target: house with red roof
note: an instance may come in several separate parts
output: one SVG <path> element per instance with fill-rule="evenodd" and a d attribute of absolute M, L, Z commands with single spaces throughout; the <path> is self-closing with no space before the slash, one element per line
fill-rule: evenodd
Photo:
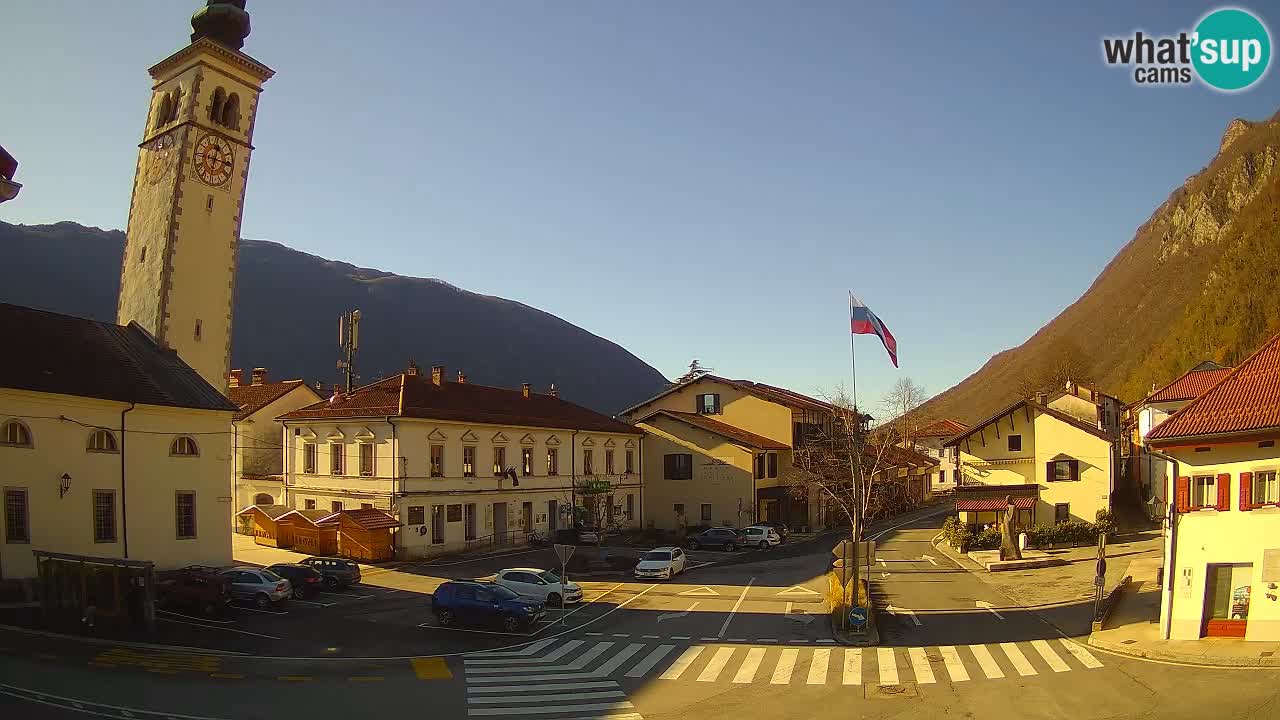
<path fill-rule="evenodd" d="M 227 397 L 238 409 L 233 416 L 232 485 L 234 496 L 232 511 L 238 515 L 236 530 L 244 534 L 253 534 L 253 513 L 243 512 L 253 506 L 265 507 L 285 504 L 283 479 L 284 427 L 276 418 L 290 411 L 319 402 L 322 398 L 318 392 L 299 379 L 269 382 L 267 369 L 259 367 L 251 370 L 249 378 L 245 378 L 243 369 L 235 369 L 230 372 Z"/>
<path fill-rule="evenodd" d="M 337 387 L 330 398 L 283 413 L 278 418 L 284 428 L 284 487 L 286 503 L 299 510 L 380 510 L 400 523 L 388 531 L 395 557 L 417 559 L 490 544 L 520 544 L 536 531 L 544 535 L 585 524 L 614 528 L 641 527 L 641 429 L 561 399 L 553 385 L 548 392 L 492 387 L 469 382 L 463 372 L 451 380 L 438 365 L 426 376 L 412 362 L 405 371 L 344 393 Z"/>
<path fill-rule="evenodd" d="M 1224 636 L 1263 641 L 1280 641 L 1280 459 L 1280 334 L 1234 368 L 1227 371 L 1195 398 L 1148 432 L 1145 442 L 1171 464 L 1173 479 L 1166 521 L 1165 577 L 1169 578 L 1162 597 L 1161 630 L 1163 638 L 1183 640 Z"/>

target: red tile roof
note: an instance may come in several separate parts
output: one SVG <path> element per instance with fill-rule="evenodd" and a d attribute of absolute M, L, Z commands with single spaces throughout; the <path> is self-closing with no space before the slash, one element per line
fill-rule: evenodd
<path fill-rule="evenodd" d="M 709 374 L 700 376 L 683 384 L 675 384 L 654 396 L 625 410 L 621 414 L 626 415 L 671 393 L 703 380 L 716 382 L 731 386 L 758 397 L 792 408 L 832 412 L 839 410 L 834 405 L 787 389 L 746 380 L 733 380 Z"/>
<path fill-rule="evenodd" d="M 704 415 L 666 410 L 659 410 L 637 421 L 643 422 L 657 415 L 664 415 L 692 426 L 700 428 L 757 449 L 764 449 L 783 450 L 790 449 L 789 445 L 768 438 L 710 418 Z"/>
<path fill-rule="evenodd" d="M 234 420 L 241 420 L 260 410 L 297 387 L 305 385 L 302 380 L 289 380 L 286 381 L 253 385 L 243 385 L 228 388 L 228 398 L 240 408 L 234 415 Z"/>
<path fill-rule="evenodd" d="M 945 441 L 944 447 L 957 445 L 975 430 L 980 430 L 996 422 L 1025 405 L 1035 408 L 1037 412 L 1043 413 L 1106 440 L 1115 440 L 1112 436 L 1104 430 L 1061 411 L 1039 403 L 1032 399 L 1024 399 L 1018 401 L 967 429 L 952 436 Z"/>
<path fill-rule="evenodd" d="M 374 509 L 362 508 L 363 509 L 345 510 L 338 513 L 334 513 L 316 524 L 331 522 L 340 522 L 341 518 L 345 517 L 355 524 L 366 530 L 397 527 L 401 526 L 400 522 L 383 511 Z"/>
<path fill-rule="evenodd" d="M 1231 373 L 1232 367 L 1206 370 L 1191 370 L 1159 389 L 1143 400 L 1143 404 L 1163 402 L 1190 400 L 1200 397 L 1211 387 Z"/>
<path fill-rule="evenodd" d="M 445 380 L 437 387 L 427 375 L 405 373 L 393 376 L 353 390 L 351 394 L 304 407 L 280 416 L 286 420 L 366 418 L 388 416 L 516 426 L 542 427 L 639 435 L 644 434 L 633 426 L 551 395 L 536 393 L 524 398 L 521 391 Z"/>
<path fill-rule="evenodd" d="M 984 498 L 980 499 L 956 499 L 956 511 L 975 511 L 982 512 L 1003 510 L 1008 506 L 1004 498 Z M 1017 509 L 1033 509 L 1036 503 L 1036 498 L 1030 497 L 1013 497 L 1013 503 Z"/>
<path fill-rule="evenodd" d="M 1271 339 L 1197 398 L 1156 427 L 1148 436 L 1149 441 L 1280 429 L 1280 334 Z"/>
<path fill-rule="evenodd" d="M 922 438 L 929 437 L 943 437 L 948 438 L 971 429 L 968 426 L 952 419 L 941 419 L 928 425 L 916 433 L 916 437 Z"/>

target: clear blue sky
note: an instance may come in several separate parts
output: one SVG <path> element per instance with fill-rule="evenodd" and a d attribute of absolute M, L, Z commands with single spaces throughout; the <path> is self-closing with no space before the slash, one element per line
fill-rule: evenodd
<path fill-rule="evenodd" d="M 847 289 L 853 289 L 898 336 L 902 368 L 895 372 L 872 338 L 859 338 L 859 394 L 873 399 L 904 374 L 936 393 L 957 382 L 1000 350 L 1021 342 L 1077 297 L 1170 191 L 1208 162 L 1231 118 L 1262 119 L 1277 111 L 1277 72 L 1247 92 L 1224 96 L 1199 87 L 1137 88 L 1124 71 L 1101 64 L 1100 36 L 1188 29 L 1214 3 L 1129 3 L 609 2 L 368 2 L 249 0 L 254 29 L 244 50 L 277 70 L 261 102 L 242 234 L 360 265 L 442 280 L 542 308 L 623 345 L 671 378 L 694 356 L 721 373 L 812 391 L 848 381 Z M 117 2 L 50 0 L 6 6 L 0 39 L 7 52 L 0 141 L 21 161 L 22 196 L 0 208 L 0 219 L 27 224 L 65 220 L 123 229 L 149 92 L 146 68 L 185 44 L 195 0 Z"/>

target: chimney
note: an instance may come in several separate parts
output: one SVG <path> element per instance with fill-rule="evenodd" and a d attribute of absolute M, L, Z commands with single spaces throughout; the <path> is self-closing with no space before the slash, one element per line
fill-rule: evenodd
<path fill-rule="evenodd" d="M 323 392 L 323 384 L 321 381 L 317 381 L 314 386 L 316 391 L 318 394 Z"/>
<path fill-rule="evenodd" d="M 554 383 L 552 383 L 549 390 L 548 394 L 552 397 L 558 398 L 558 391 Z"/>
<path fill-rule="evenodd" d="M 251 384 L 255 386 L 263 385 L 266 381 L 267 375 L 267 368 L 257 367 L 252 370 L 251 377 Z"/>
<path fill-rule="evenodd" d="M 1035 402 L 1042 405 L 1045 404 L 1046 398 L 1046 394 L 1043 392 L 1036 392 L 1034 398 Z"/>
<path fill-rule="evenodd" d="M 242 384 L 243 370 L 241 369 L 234 369 L 230 371 L 229 380 L 229 387 L 238 387 Z"/>
<path fill-rule="evenodd" d="M 522 383 L 522 388 L 521 390 L 523 398 L 530 398 L 530 384 L 526 382 L 527 383 Z"/>
<path fill-rule="evenodd" d="M 443 383 L 443 379 L 445 368 L 443 365 L 432 366 L 431 376 L 433 385 L 439 386 Z"/>
<path fill-rule="evenodd" d="M 417 376 L 419 373 L 419 368 L 413 360 L 410 360 L 409 364 L 406 370 L 405 374 L 409 376 Z"/>
<path fill-rule="evenodd" d="M 457 373 L 457 384 L 466 384 L 466 377 L 463 371 L 459 370 Z"/>

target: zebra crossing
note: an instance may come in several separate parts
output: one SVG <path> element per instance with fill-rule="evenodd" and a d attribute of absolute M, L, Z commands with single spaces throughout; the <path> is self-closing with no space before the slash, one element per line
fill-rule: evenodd
<path fill-rule="evenodd" d="M 540 640 L 519 650 L 476 653 L 464 658 L 469 716 L 593 717 L 615 720 L 641 720 L 617 679 L 675 682 L 823 686 L 877 684 L 882 685 L 954 683 L 1047 675 L 1101 668 L 1103 664 L 1084 647 L 1068 639 L 947 646 L 862 648 L 696 643 L 681 647 L 675 644 L 555 638 Z"/>

